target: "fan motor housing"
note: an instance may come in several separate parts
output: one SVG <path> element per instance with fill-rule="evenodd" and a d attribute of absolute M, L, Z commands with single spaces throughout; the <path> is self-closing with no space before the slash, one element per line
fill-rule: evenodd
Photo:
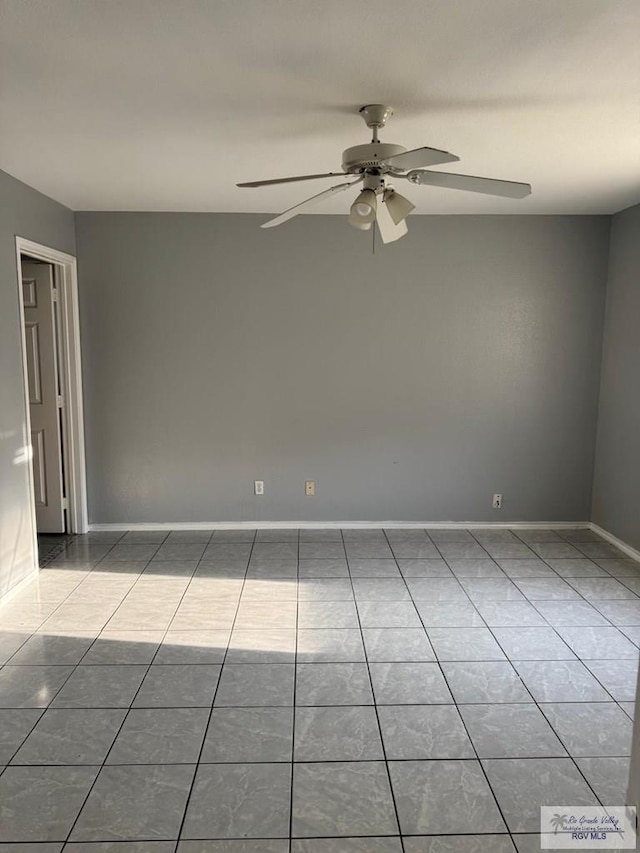
<path fill-rule="evenodd" d="M 384 171 L 393 171 L 392 167 L 384 165 L 383 161 L 387 158 L 403 153 L 407 150 L 405 147 L 393 144 L 376 142 L 352 147 L 345 150 L 342 155 L 342 167 L 345 172 L 356 172 L 372 168 L 380 168 Z"/>

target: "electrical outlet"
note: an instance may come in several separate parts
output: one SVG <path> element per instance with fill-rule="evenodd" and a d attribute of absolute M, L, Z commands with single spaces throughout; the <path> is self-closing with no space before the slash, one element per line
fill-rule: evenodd
<path fill-rule="evenodd" d="M 258 480 L 254 481 L 254 491 L 255 495 L 264 495 L 264 481 L 263 481 Z"/>
<path fill-rule="evenodd" d="M 315 496 L 316 489 L 316 485 L 315 481 L 311 480 L 305 480 L 305 496 Z"/>
<path fill-rule="evenodd" d="M 493 495 L 492 505 L 494 509 L 501 509 L 502 507 L 502 494 L 497 493 Z"/>

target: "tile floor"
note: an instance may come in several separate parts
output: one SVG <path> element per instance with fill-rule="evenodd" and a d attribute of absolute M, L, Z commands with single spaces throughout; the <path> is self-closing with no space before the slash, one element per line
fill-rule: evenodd
<path fill-rule="evenodd" d="M 585 530 L 318 530 L 95 533 L 73 539 L 32 584 L 0 610 L 0 852 L 291 853 L 529 853 L 539 849 L 539 805 L 624 804 L 640 639 L 640 565 Z"/>
<path fill-rule="evenodd" d="M 39 562 L 41 567 L 45 566 L 61 553 L 65 546 L 71 542 L 73 538 L 73 534 L 62 533 L 58 534 L 44 534 L 38 533 L 37 539 L 38 543 Z"/>

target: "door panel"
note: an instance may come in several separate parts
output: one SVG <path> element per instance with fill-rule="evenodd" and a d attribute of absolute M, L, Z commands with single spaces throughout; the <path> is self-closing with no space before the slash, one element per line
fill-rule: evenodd
<path fill-rule="evenodd" d="M 34 431 L 32 428 L 31 434 L 33 457 L 34 492 L 35 498 L 36 510 L 41 507 L 46 507 L 47 501 L 45 458 L 44 435 L 43 430 Z"/>
<path fill-rule="evenodd" d="M 38 323 L 29 322 L 25 322 L 25 340 L 27 360 L 28 384 L 29 404 L 42 404 L 42 388 L 40 367 L 41 361 L 39 338 L 40 331 Z"/>
<path fill-rule="evenodd" d="M 31 427 L 31 436 L 37 528 L 42 533 L 65 532 L 64 497 L 61 445 L 55 317 L 53 297 L 53 270 L 50 265 L 22 262 L 23 299 L 25 322 L 25 335 Z"/>

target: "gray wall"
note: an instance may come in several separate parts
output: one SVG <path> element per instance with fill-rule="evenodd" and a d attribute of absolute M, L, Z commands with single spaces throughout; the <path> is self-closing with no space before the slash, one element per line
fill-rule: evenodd
<path fill-rule="evenodd" d="M 20 236 L 69 253 L 75 254 L 74 223 L 72 211 L 0 171 L 0 363 L 2 371 L 0 386 L 0 596 L 6 592 L 35 568 L 32 561 L 32 537 L 30 499 L 27 465 L 22 462 L 26 440 L 25 409 L 17 279 L 15 236 Z"/>
<path fill-rule="evenodd" d="M 614 216 L 612 220 L 602 370 L 592 520 L 634 547 L 640 550 L 640 204 Z"/>
<path fill-rule="evenodd" d="M 304 216 L 270 232 L 257 227 L 264 217 L 254 215 L 77 213 L 79 268 L 91 522 L 137 522 L 255 520 L 588 520 L 590 511 L 609 230 L 609 217 L 412 216 L 409 236 L 372 254 L 370 236 L 352 230 L 341 216 Z M 317 497 L 303 497 L 304 478 L 317 479 Z M 503 511 L 491 509 L 492 492 L 504 493 Z M 253 479 L 265 480 L 265 497 L 253 497 Z"/>

